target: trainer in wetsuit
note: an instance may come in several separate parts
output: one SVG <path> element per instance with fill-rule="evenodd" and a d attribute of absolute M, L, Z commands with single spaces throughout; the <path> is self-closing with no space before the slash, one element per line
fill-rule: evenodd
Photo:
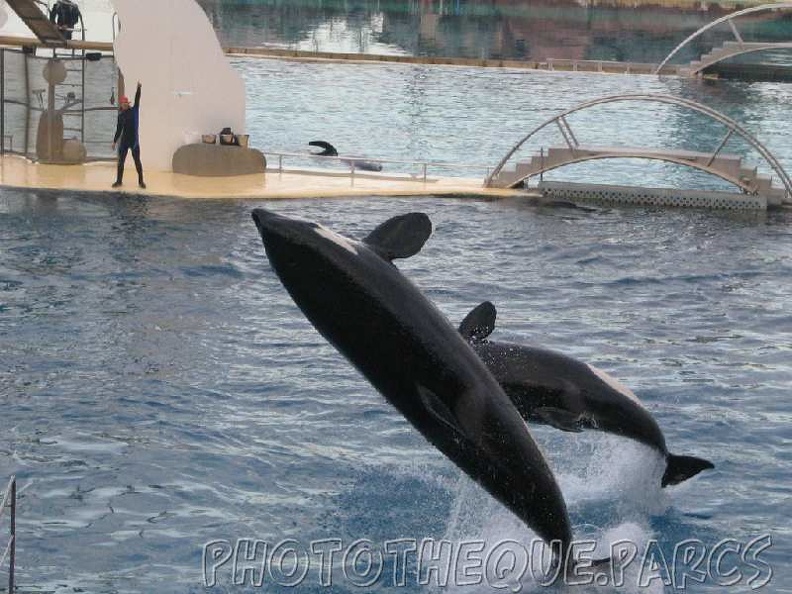
<path fill-rule="evenodd" d="M 55 24 L 66 41 L 72 39 L 72 35 L 74 28 L 82 17 L 78 6 L 70 0 L 57 0 L 50 11 L 49 17 L 51 22 Z"/>
<path fill-rule="evenodd" d="M 120 110 L 118 115 L 116 132 L 112 146 L 114 151 L 118 147 L 118 155 L 117 178 L 112 187 L 116 188 L 122 185 L 125 161 L 127 153 L 131 150 L 138 175 L 139 188 L 146 188 L 143 177 L 143 171 L 140 156 L 139 133 L 139 112 L 141 92 L 141 84 L 138 82 L 135 98 L 135 104 L 131 107 L 127 96 L 120 97 Z"/>

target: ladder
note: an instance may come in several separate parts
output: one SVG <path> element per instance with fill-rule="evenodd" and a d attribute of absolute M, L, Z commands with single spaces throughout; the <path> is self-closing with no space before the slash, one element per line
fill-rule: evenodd
<path fill-rule="evenodd" d="M 71 56 L 64 56 L 58 55 L 57 57 L 65 62 L 67 73 L 67 79 L 57 87 L 68 91 L 63 99 L 63 108 L 64 140 L 75 136 L 81 143 L 85 142 L 85 63 L 85 49 L 78 54 L 73 52 Z M 79 111 L 74 110 L 78 105 Z"/>
<path fill-rule="evenodd" d="M 35 0 L 6 0 L 6 2 L 44 45 L 52 47 L 65 47 L 67 44 L 66 40 L 55 25 L 49 19 L 49 15 L 44 13 L 40 8 Z"/>
<path fill-rule="evenodd" d="M 85 71 L 86 51 L 84 47 L 78 50 L 71 46 L 65 41 L 63 45 L 51 45 L 52 57 L 65 63 L 67 74 L 67 79 L 56 87 L 67 90 L 63 97 L 58 97 L 64 102 L 61 106 L 63 121 L 64 139 L 75 138 L 84 144 L 85 140 Z M 83 43 L 85 39 L 85 27 L 80 13 L 80 21 L 78 26 L 72 31 L 80 33 Z M 49 1 L 45 4 L 44 0 L 31 0 L 44 7 L 47 14 L 49 10 Z M 48 101 L 49 106 L 54 108 L 54 103 Z M 74 110 L 79 105 L 79 111 Z"/>

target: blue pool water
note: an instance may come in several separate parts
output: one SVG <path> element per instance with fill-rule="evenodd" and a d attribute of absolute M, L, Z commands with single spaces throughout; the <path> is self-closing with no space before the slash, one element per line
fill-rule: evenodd
<path fill-rule="evenodd" d="M 568 210 L 529 207 L 518 200 L 490 201 L 433 198 L 266 202 L 187 201 L 113 196 L 97 197 L 3 190 L 0 199 L 0 477 L 16 473 L 20 485 L 19 582 L 32 590 L 107 592 L 293 591 L 282 574 L 267 575 L 263 588 L 235 586 L 229 563 L 216 571 L 216 586 L 204 589 L 203 545 L 254 539 L 274 545 L 291 538 L 303 548 L 318 540 L 337 539 L 346 546 L 365 538 L 378 548 L 398 539 L 447 539 L 452 543 L 530 541 L 531 533 L 427 443 L 305 320 L 270 268 L 249 213 L 255 205 L 317 220 L 357 238 L 392 215 L 420 209 L 431 216 L 435 231 L 422 252 L 398 265 L 456 324 L 479 301 L 490 298 L 499 308 L 498 339 L 546 345 L 598 365 L 634 389 L 661 424 L 672 452 L 707 457 L 717 468 L 663 493 L 654 484 L 662 464 L 653 453 L 628 441 L 589 433 L 576 435 L 532 427 L 561 483 L 578 537 L 631 541 L 672 558 L 675 544 L 693 537 L 711 550 L 728 538 L 741 546 L 769 534 L 773 545 L 758 555 L 774 571 L 768 592 L 792 587 L 787 562 L 792 551 L 789 511 L 789 425 L 791 214 L 735 215 L 693 211 L 637 209 Z M 423 587 L 409 565 L 402 588 L 386 554 L 384 572 L 371 591 L 436 591 L 436 580 Z M 324 587 L 314 564 L 298 592 L 360 592 L 336 565 L 332 587 Z M 750 591 L 751 567 L 732 554 L 722 568 L 737 567 L 742 581 L 728 591 Z M 638 589 L 639 576 L 627 572 L 627 591 L 663 592 L 659 578 Z M 472 587 L 452 578 L 451 592 L 504 591 L 488 581 Z M 722 591 L 713 577 L 687 591 Z M 526 577 L 522 591 L 544 590 Z"/>
<path fill-rule="evenodd" d="M 233 62 L 245 79 L 248 92 L 248 122 L 252 143 L 266 152 L 308 153 L 310 140 L 328 140 L 343 154 L 407 161 L 427 161 L 470 166 L 447 169 L 432 167 L 430 174 L 485 178 L 486 168 L 496 165 L 519 140 L 547 120 L 586 101 L 614 95 L 664 93 L 711 107 L 736 121 L 769 150 L 788 171 L 792 171 L 792 86 L 775 83 L 705 82 L 649 76 L 617 75 L 394 64 L 309 63 L 272 60 L 239 59 Z M 662 148 L 714 152 L 728 131 L 724 126 L 686 107 L 634 101 L 602 105 L 574 113 L 566 118 L 581 146 Z M 733 189 L 708 176 L 680 166 L 656 162 L 620 160 L 579 164 L 549 173 L 546 179 L 701 189 Z M 545 129 L 515 155 L 515 159 L 526 159 L 546 148 L 566 145 L 555 124 Z M 723 153 L 739 155 L 763 173 L 779 178 L 755 152 L 735 134 L 723 148 Z M 419 166 L 385 164 L 385 170 L 420 174 Z M 310 161 L 287 158 L 285 166 L 318 166 Z M 277 157 L 270 156 L 270 165 L 277 165 Z"/>
<path fill-rule="evenodd" d="M 369 589 L 359 587 L 365 567 L 345 573 L 341 557 L 361 538 L 384 553 L 397 541 L 448 540 L 457 552 L 480 541 L 489 549 L 511 541 L 527 546 L 534 535 L 426 443 L 306 321 L 270 269 L 249 212 L 256 205 L 315 219 L 343 233 L 361 238 L 385 218 L 413 210 L 429 212 L 436 230 L 422 252 L 398 265 L 455 323 L 484 298 L 499 307 L 498 339 L 544 345 L 598 365 L 632 388 L 658 419 L 672 452 L 709 458 L 717 468 L 663 493 L 655 485 L 663 464 L 653 453 L 628 441 L 591 433 L 576 435 L 532 427 L 561 484 L 578 538 L 594 538 L 602 547 L 623 538 L 673 566 L 675 545 L 694 538 L 713 565 L 702 583 L 688 581 L 688 592 L 721 592 L 730 579 L 740 578 L 728 592 L 749 591 L 773 573 L 765 592 L 792 589 L 790 509 L 790 386 L 792 351 L 790 212 L 742 214 L 625 208 L 582 210 L 534 208 L 518 200 L 376 198 L 283 202 L 197 201 L 1 190 L 0 198 L 0 482 L 15 472 L 20 484 L 19 581 L 25 589 L 64 592 L 292 592 L 287 574 L 270 571 L 257 589 L 257 572 L 232 574 L 231 561 L 205 573 L 204 544 L 223 557 L 227 545 L 256 541 L 272 548 L 291 539 L 299 551 L 337 539 L 344 547 L 327 574 L 315 561 L 299 584 L 299 592 L 438 591 L 436 576 L 423 585 L 414 559 L 404 571 L 385 553 L 382 573 Z M 673 79 L 401 65 L 322 64 L 234 59 L 247 82 L 250 141 L 265 151 L 305 152 L 309 140 L 328 139 L 343 153 L 395 159 L 475 164 L 470 169 L 441 172 L 481 177 L 527 132 L 564 108 L 613 93 L 665 93 L 705 103 L 738 120 L 792 171 L 792 102 L 787 84 L 688 83 Z M 686 110 L 655 104 L 619 104 L 569 118 L 582 143 L 703 150 L 717 146 L 725 131 Z M 669 165 L 612 163 L 566 169 L 560 179 L 703 188 L 713 180 Z M 623 592 L 665 592 L 661 568 L 631 565 Z M 451 592 L 516 591 L 508 577 L 475 581 L 476 568 L 448 581 Z M 727 147 L 768 171 L 743 143 Z M 524 575 L 522 591 L 544 591 L 536 580 Z"/>

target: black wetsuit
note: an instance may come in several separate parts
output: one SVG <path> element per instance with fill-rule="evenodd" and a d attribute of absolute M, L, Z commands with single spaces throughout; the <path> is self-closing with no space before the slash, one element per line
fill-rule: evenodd
<path fill-rule="evenodd" d="M 56 24 L 63 37 L 69 41 L 72 37 L 72 33 L 81 16 L 80 10 L 74 3 L 58 0 L 53 6 L 49 14 L 50 21 Z"/>
<path fill-rule="evenodd" d="M 116 183 L 121 185 L 123 178 L 126 155 L 131 150 L 138 175 L 139 185 L 144 186 L 142 164 L 140 158 L 139 131 L 139 112 L 141 93 L 141 87 L 138 86 L 134 100 L 134 105 L 125 110 L 120 110 L 118 115 L 116 132 L 114 138 L 114 143 L 118 143 L 118 162 Z"/>

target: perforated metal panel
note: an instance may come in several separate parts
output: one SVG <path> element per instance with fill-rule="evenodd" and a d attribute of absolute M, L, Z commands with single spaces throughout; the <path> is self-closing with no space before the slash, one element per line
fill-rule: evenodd
<path fill-rule="evenodd" d="M 559 182 L 544 182 L 538 186 L 545 198 L 586 202 L 656 206 L 667 206 L 712 209 L 741 210 L 766 210 L 767 202 L 764 197 L 751 195 L 723 192 L 682 190 L 666 188 L 638 188 L 634 187 L 590 184 L 579 184 Z"/>

